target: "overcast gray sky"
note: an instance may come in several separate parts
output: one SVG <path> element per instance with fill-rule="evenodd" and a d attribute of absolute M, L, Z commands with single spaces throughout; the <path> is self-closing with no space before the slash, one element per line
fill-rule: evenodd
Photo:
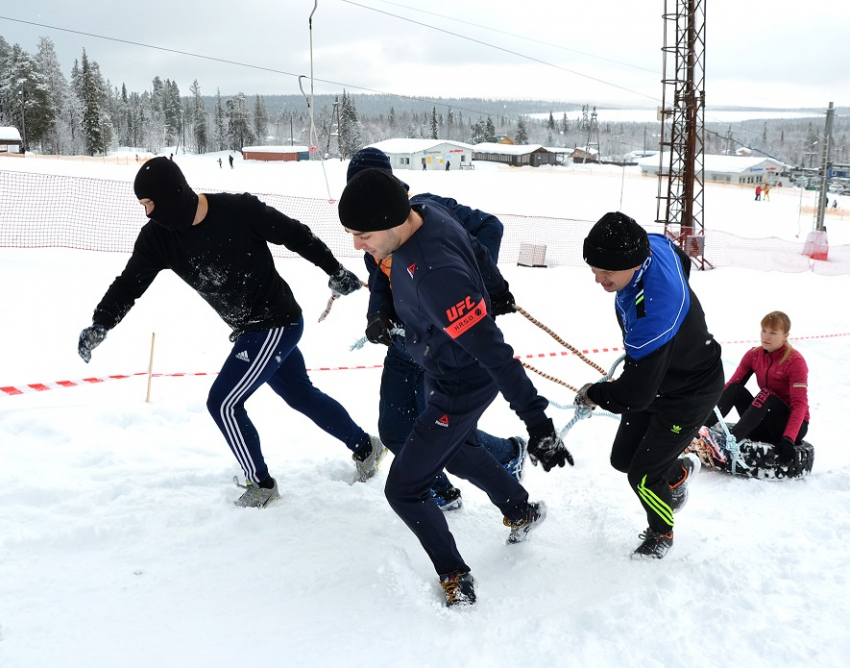
<path fill-rule="evenodd" d="M 584 104 L 652 107 L 660 104 L 664 25 L 665 0 L 428 0 L 319 0 L 309 29 L 314 0 L 207 0 L 203 2 L 151 0 L 135 3 L 98 0 L 33 0 L 3 4 L 0 35 L 35 54 L 40 36 L 53 40 L 66 76 L 84 48 L 114 86 L 125 83 L 131 92 L 147 90 L 154 76 L 175 80 L 185 96 L 193 79 L 200 81 L 202 93 L 298 94 L 298 75 L 311 75 L 310 39 L 315 93 L 381 92 L 422 97 L 532 98 Z M 785 0 L 706 0 L 706 99 L 708 105 L 825 108 L 831 100 L 838 106 L 850 106 L 850 69 L 846 64 L 850 3 Z M 45 26 L 98 35 L 265 68 L 257 69 L 51 29 Z M 43 24 L 28 25 L 8 18 Z M 666 0 L 671 12 L 676 0 Z"/>

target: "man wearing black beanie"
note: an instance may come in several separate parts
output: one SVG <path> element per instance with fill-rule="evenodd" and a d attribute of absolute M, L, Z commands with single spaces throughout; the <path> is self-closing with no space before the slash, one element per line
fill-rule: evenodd
<path fill-rule="evenodd" d="M 81 332 L 77 350 L 85 362 L 90 362 L 91 352 L 126 315 L 161 270 L 170 269 L 200 294 L 231 328 L 232 349 L 211 388 L 206 405 L 243 470 L 247 484 L 236 506 L 262 508 L 279 497 L 278 484 L 269 472 L 262 455 L 259 436 L 243 405 L 262 384 L 267 384 L 291 406 L 314 421 L 322 429 L 345 443 L 352 452 L 357 477 L 361 482 L 374 475 L 385 451 L 379 439 L 362 431 L 340 404 L 311 385 L 298 344 L 303 331 L 302 312 L 289 286 L 277 272 L 268 243 L 281 244 L 318 266 L 330 276 L 328 285 L 335 294 L 347 295 L 360 287 L 359 279 L 339 263 L 326 245 L 303 224 L 283 214 L 249 194 L 196 194 L 189 186 L 177 164 L 162 156 L 143 164 L 136 177 L 133 188 L 150 221 L 140 231 L 126 268 L 114 281 L 93 314 L 92 325 Z"/>
<path fill-rule="evenodd" d="M 611 466 L 625 474 L 646 511 L 649 528 L 640 536 L 642 541 L 632 557 L 662 559 L 673 544 L 673 514 L 685 505 L 690 478 L 700 469 L 696 456 L 682 454 L 714 408 L 724 385 L 720 346 L 708 331 L 702 306 L 688 284 L 691 263 L 687 255 L 666 236 L 646 233 L 633 219 L 619 212 L 605 214 L 591 230 L 583 244 L 583 258 L 590 265 L 596 280 L 606 292 L 616 292 L 616 313 L 624 337 L 625 363 L 621 376 L 610 382 L 584 385 L 576 396 L 576 405 L 593 409 L 596 405 L 623 416 L 612 447 Z"/>
<path fill-rule="evenodd" d="M 378 261 L 366 252 L 363 259 L 369 274 L 369 304 L 367 310 L 366 336 L 370 342 L 386 346 L 379 392 L 378 432 L 382 442 L 394 454 L 400 451 L 412 429 L 417 416 L 425 407 L 424 371 L 406 351 L 405 337 L 391 333 L 405 327 L 394 308 L 389 277 L 392 261 L 392 254 Z M 429 193 L 419 193 L 410 198 L 410 204 L 425 202 L 444 206 L 469 234 L 477 253 L 488 253 L 493 261 L 497 263 L 503 230 L 502 222 L 492 214 L 460 204 L 456 200 Z M 526 440 L 518 436 L 503 438 L 478 429 L 477 440 L 513 475 L 521 481 L 526 457 Z M 377 147 L 365 147 L 352 155 L 347 172 L 347 182 L 366 169 L 375 168 L 392 174 L 390 158 Z M 459 509 L 463 503 L 463 495 L 444 472 L 439 472 L 431 488 L 431 494 L 438 506 L 447 512 Z M 490 295 L 493 316 L 508 314 L 515 309 L 514 299 L 505 282 L 505 291 Z M 407 185 L 400 181 L 407 191 Z"/>
<path fill-rule="evenodd" d="M 406 203 L 406 190 L 399 180 L 384 170 L 367 168 L 354 176 L 347 185 L 339 201 L 340 221 L 354 239 L 354 247 L 380 260 L 393 254 L 390 276 L 394 309 L 405 325 L 406 350 L 424 370 L 426 403 L 405 443 L 393 461 L 384 490 L 391 507 L 417 536 L 433 563 L 449 606 L 474 604 L 476 599 L 470 568 L 461 557 L 442 511 L 431 499 L 430 489 L 435 477 L 443 468 L 484 490 L 504 516 L 504 524 L 511 529 L 507 544 L 522 542 L 545 518 L 545 504 L 528 500 L 528 491 L 477 441 L 477 421 L 500 391 L 529 430 L 528 452 L 535 464 L 538 460 L 546 470 L 574 462 L 545 411 L 548 403 L 535 389 L 492 317 L 490 296 L 505 289 L 503 278 L 488 253 L 477 258 L 468 234 L 444 207 L 430 201 Z"/>

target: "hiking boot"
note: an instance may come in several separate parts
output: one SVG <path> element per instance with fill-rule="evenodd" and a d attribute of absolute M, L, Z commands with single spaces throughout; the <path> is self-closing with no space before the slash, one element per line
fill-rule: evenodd
<path fill-rule="evenodd" d="M 524 468 L 524 464 L 527 451 L 527 442 L 522 438 L 517 436 L 507 439 L 516 446 L 517 455 L 502 466 L 519 482 L 521 482 Z"/>
<path fill-rule="evenodd" d="M 529 503 L 527 513 L 523 519 L 516 521 L 511 521 L 506 517 L 502 520 L 505 526 L 510 527 L 511 531 L 506 543 L 507 545 L 511 545 L 526 541 L 530 533 L 546 519 L 546 506 L 542 501 Z"/>
<path fill-rule="evenodd" d="M 469 572 L 465 572 L 455 571 L 455 572 L 440 576 L 440 584 L 445 594 L 447 607 L 462 606 L 470 606 L 476 604 L 476 597 L 474 589 L 474 580 Z"/>
<path fill-rule="evenodd" d="M 352 458 L 355 464 L 357 479 L 360 482 L 365 482 L 376 474 L 383 459 L 387 451 L 377 436 L 370 436 L 368 444 L 362 447 L 353 453 Z"/>
<path fill-rule="evenodd" d="M 699 472 L 701 465 L 699 458 L 693 454 L 688 454 L 678 459 L 682 467 L 683 475 L 678 481 L 670 486 L 672 495 L 671 508 L 674 514 L 680 511 L 686 504 L 689 496 L 688 489 L 692 476 Z"/>
<path fill-rule="evenodd" d="M 237 477 L 234 476 L 234 483 L 245 491 L 234 503 L 237 507 L 252 508 L 264 508 L 276 500 L 280 498 L 277 482 L 273 478 L 269 478 L 274 485 L 270 488 L 261 487 L 257 484 L 247 480 L 245 485 L 240 484 Z"/>
<path fill-rule="evenodd" d="M 703 427 L 699 430 L 699 435 L 703 442 L 709 449 L 713 458 L 718 462 L 722 463 L 726 463 L 726 436 L 722 428 L 716 426 L 711 428 Z"/>
<path fill-rule="evenodd" d="M 451 486 L 446 489 L 438 492 L 433 489 L 430 490 L 431 496 L 443 512 L 456 510 L 462 507 L 462 499 L 460 490 L 455 487 Z"/>
<path fill-rule="evenodd" d="M 662 559 L 672 547 L 673 543 L 673 533 L 672 528 L 669 534 L 662 534 L 655 531 L 650 528 L 648 528 L 638 536 L 644 541 L 631 555 L 631 559 Z"/>

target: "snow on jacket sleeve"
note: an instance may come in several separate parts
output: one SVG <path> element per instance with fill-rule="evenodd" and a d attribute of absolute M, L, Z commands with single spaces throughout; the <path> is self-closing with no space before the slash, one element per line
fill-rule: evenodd
<path fill-rule="evenodd" d="M 151 284 L 159 271 L 166 268 L 165 264 L 159 259 L 160 255 L 156 251 L 156 241 L 153 228 L 148 226 L 157 225 L 151 221 L 142 230 L 136 240 L 132 254 L 123 272 L 115 279 L 94 311 L 92 323 L 101 325 L 109 330 L 115 327 L 126 315 Z"/>
<path fill-rule="evenodd" d="M 277 245 L 282 245 L 319 267 L 329 275 L 334 274 L 341 265 L 326 244 L 314 234 L 308 226 L 287 216 L 276 209 L 267 205 L 251 194 L 244 193 L 242 205 L 246 208 L 246 222 L 252 232 L 267 242 Z"/>
<path fill-rule="evenodd" d="M 544 410 L 549 403 L 546 399 L 538 395 L 537 390 L 528 378 L 520 362 L 514 358 L 513 348 L 505 342 L 502 333 L 491 316 L 487 318 L 489 306 L 488 300 L 480 291 L 467 273 L 458 268 L 444 268 L 429 274 L 419 286 L 420 304 L 424 317 L 436 327 L 441 328 L 454 343 L 475 359 L 482 368 L 486 370 L 511 407 L 530 430 L 547 421 Z M 451 345 L 443 345 L 437 355 L 451 355 Z"/>

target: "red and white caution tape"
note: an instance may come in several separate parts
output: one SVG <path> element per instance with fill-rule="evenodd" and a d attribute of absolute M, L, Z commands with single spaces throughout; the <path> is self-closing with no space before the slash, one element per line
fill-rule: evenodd
<path fill-rule="evenodd" d="M 49 383 L 37 383 L 13 386 L 0 386 L 0 395 L 12 396 L 30 393 L 37 393 L 60 388 L 68 388 L 89 385 L 95 385 L 111 380 L 116 380 L 148 375 L 146 371 L 131 374 L 84 378 L 75 380 L 62 380 Z M 318 367 L 306 369 L 308 372 L 375 369 L 383 368 L 383 364 L 329 367 Z M 527 359 L 550 358 L 575 355 L 572 351 L 558 351 L 556 352 L 516 355 L 516 359 Z M 176 377 L 209 376 L 218 375 L 218 372 L 195 372 L 193 373 L 154 373 L 151 377 Z M 850 332 L 835 334 L 789 337 L 790 341 L 836 338 L 850 336 Z M 604 347 L 581 350 L 581 354 L 596 354 L 612 352 L 623 352 L 623 347 Z M 758 344 L 759 340 L 751 340 L 724 341 L 721 345 L 748 344 Z"/>

